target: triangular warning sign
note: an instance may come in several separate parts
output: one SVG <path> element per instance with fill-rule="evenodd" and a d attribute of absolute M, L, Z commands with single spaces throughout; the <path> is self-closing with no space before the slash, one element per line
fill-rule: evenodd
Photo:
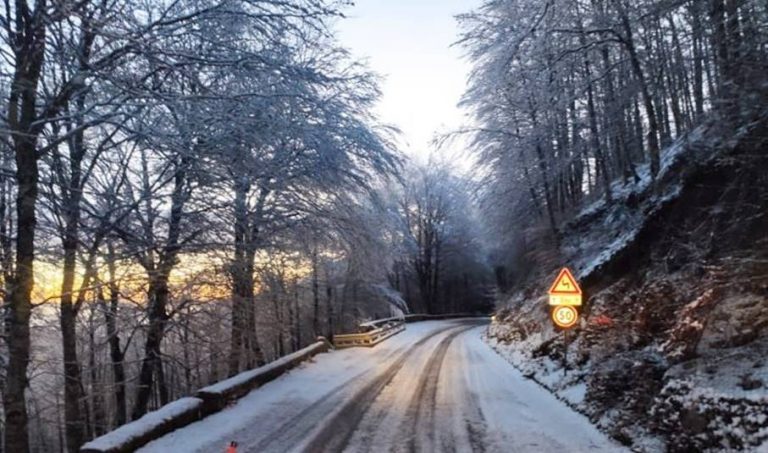
<path fill-rule="evenodd" d="M 553 283 L 549 291 L 549 295 L 558 294 L 583 294 L 576 280 L 568 268 L 563 268 Z"/>

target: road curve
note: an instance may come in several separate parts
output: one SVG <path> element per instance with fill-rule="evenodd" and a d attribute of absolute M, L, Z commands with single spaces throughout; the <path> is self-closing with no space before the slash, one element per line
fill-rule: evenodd
<path fill-rule="evenodd" d="M 144 447 L 140 452 L 220 452 L 232 440 L 239 441 L 239 452 L 502 452 L 621 451 L 620 447 L 601 434 L 582 416 L 572 411 L 551 395 L 523 377 L 480 339 L 484 328 L 475 320 L 427 321 L 408 326 L 407 330 L 372 349 L 355 348 L 318 356 L 315 363 L 307 364 L 252 392 L 230 408 L 168 435 Z"/>

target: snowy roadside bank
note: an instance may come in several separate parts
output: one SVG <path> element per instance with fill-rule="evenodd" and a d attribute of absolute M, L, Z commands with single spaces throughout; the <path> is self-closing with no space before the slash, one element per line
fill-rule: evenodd
<path fill-rule="evenodd" d="M 667 149 L 661 171 L 653 184 L 646 184 L 642 166 L 640 183 L 616 181 L 613 200 L 599 200 L 562 225 L 563 244 L 549 256 L 527 264 L 532 271 L 523 275 L 514 290 L 500 295 L 495 320 L 488 330 L 489 344 L 528 377 L 554 393 L 614 439 L 639 452 L 767 451 L 768 431 L 768 254 L 766 244 L 768 193 L 763 177 L 749 159 L 765 148 L 766 119 L 734 130 L 707 123 Z M 545 296 L 547 284 L 561 265 L 571 266 L 586 295 L 578 323 L 568 334 L 567 374 L 563 374 L 564 337 L 553 329 Z M 724 193 L 713 187 L 729 187 Z"/>
<path fill-rule="evenodd" d="M 551 394 L 561 402 L 588 419 L 593 426 L 607 436 L 626 445 L 623 439 L 617 438 L 603 425 L 594 422 L 590 416 L 585 400 L 587 389 L 585 370 L 571 367 L 564 373 L 562 363 L 555 360 L 548 359 L 537 361 L 530 358 L 526 353 L 526 345 L 521 343 L 516 345 L 508 344 L 488 335 L 492 329 L 496 329 L 499 325 L 492 325 L 481 339 L 496 353 L 522 374 L 527 379 L 533 382 Z M 663 439 L 645 434 L 642 449 L 632 448 L 636 451 L 664 451 Z"/>
<path fill-rule="evenodd" d="M 525 335 L 504 321 L 490 326 L 483 340 L 525 377 L 535 382 L 575 410 L 586 416 L 601 431 L 635 451 L 645 453 L 695 451 L 764 451 L 768 437 L 768 368 L 764 360 L 768 353 L 768 342 L 762 340 L 724 351 L 712 345 L 718 325 L 709 326 L 698 349 L 698 358 L 670 364 L 657 345 L 612 355 L 601 355 L 583 335 L 569 342 L 568 370 L 564 373 L 562 363 L 562 336 L 547 328 Z"/>

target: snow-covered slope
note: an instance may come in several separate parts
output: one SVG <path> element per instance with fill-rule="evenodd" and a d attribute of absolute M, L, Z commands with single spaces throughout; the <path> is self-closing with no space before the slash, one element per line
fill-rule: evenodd
<path fill-rule="evenodd" d="M 762 119 L 735 131 L 710 122 L 670 146 L 663 155 L 663 169 L 653 184 L 643 167 L 637 183 L 614 182 L 612 201 L 596 200 L 563 226 L 562 263 L 574 269 L 587 295 L 580 325 L 568 334 L 568 373 L 563 372 L 563 336 L 552 328 L 544 295 L 557 269 L 544 268 L 523 288 L 505 300 L 490 331 L 492 345 L 524 373 L 558 394 L 618 440 L 638 451 L 755 450 L 768 439 L 768 366 L 765 359 L 768 336 L 768 180 L 763 169 L 768 169 L 768 122 Z"/>

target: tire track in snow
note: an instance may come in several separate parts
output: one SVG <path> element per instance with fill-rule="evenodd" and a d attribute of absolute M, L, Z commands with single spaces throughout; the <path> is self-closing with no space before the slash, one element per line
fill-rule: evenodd
<path fill-rule="evenodd" d="M 378 395 L 403 366 L 412 352 L 434 337 L 447 331 L 461 327 L 449 326 L 430 333 L 406 349 L 396 359 L 383 373 L 357 390 L 346 399 L 343 390 L 347 389 L 365 376 L 375 372 L 376 370 L 368 370 L 342 383 L 298 415 L 285 422 L 281 427 L 253 445 L 245 445 L 245 451 L 262 452 L 282 452 L 299 449 L 312 452 L 333 451 L 341 451 L 346 444 L 365 413 Z M 312 434 L 320 423 L 323 427 L 306 445 L 301 446 L 302 441 Z M 343 405 L 339 411 L 339 405 Z"/>
<path fill-rule="evenodd" d="M 448 356 L 456 349 L 443 337 L 430 350 L 414 354 L 389 385 L 385 387 L 359 423 L 346 446 L 346 452 L 361 452 L 408 451 L 411 428 L 408 424 L 420 412 L 420 419 L 435 419 L 425 428 L 418 432 L 428 432 L 436 451 L 447 452 L 460 450 L 454 439 L 453 430 L 447 429 L 441 418 L 450 409 L 439 405 L 444 404 L 446 379 L 451 380 L 452 373 L 444 374 L 448 371 L 442 367 Z M 450 334 L 454 337 L 485 323 L 484 321 L 463 321 L 464 327 Z M 427 399 L 419 410 L 419 398 L 415 395 L 421 395 Z M 463 424 L 459 429 L 464 430 Z M 462 442 L 468 446 L 469 442 Z M 434 427 L 435 433 L 431 432 Z"/>
<path fill-rule="evenodd" d="M 356 393 L 355 397 L 349 400 L 333 418 L 329 420 L 311 441 L 305 446 L 304 451 L 321 452 L 339 452 L 344 450 L 366 414 L 382 392 L 403 367 L 413 352 L 434 337 L 447 331 L 457 330 L 461 332 L 475 326 L 466 327 L 466 321 L 436 332 L 422 339 L 416 343 L 397 359 L 387 370 Z"/>
<path fill-rule="evenodd" d="M 454 332 L 442 339 L 427 363 L 415 391 L 406 414 L 406 419 L 402 422 L 401 431 L 405 434 L 403 439 L 406 443 L 406 448 L 402 448 L 402 444 L 395 447 L 392 451 L 407 451 L 411 452 L 424 451 L 435 451 L 435 427 L 434 423 L 438 384 L 443 363 L 446 355 L 451 344 L 458 335 L 477 326 L 472 325 Z M 443 444 L 442 450 L 451 450 L 452 444 Z"/>
<path fill-rule="evenodd" d="M 469 442 L 473 452 L 485 453 L 488 442 L 486 419 L 481 407 L 478 394 L 474 391 L 470 390 L 470 382 L 466 381 L 463 387 L 463 402 L 466 409 L 464 419 L 465 428 L 467 432 Z M 479 363 L 481 360 L 476 351 L 472 349 L 467 349 L 468 363 Z M 465 374 L 464 379 L 467 379 Z"/>

